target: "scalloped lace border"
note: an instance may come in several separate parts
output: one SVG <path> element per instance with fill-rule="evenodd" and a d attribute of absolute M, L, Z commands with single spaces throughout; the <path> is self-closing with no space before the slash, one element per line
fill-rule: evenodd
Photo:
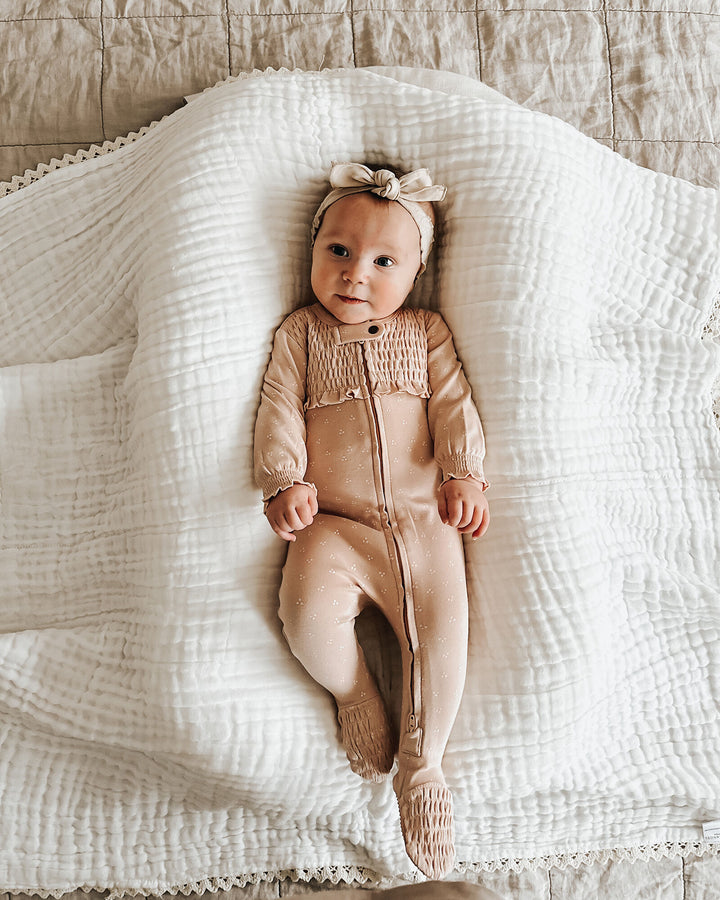
<path fill-rule="evenodd" d="M 0 198 L 26 187 L 52 172 L 86 160 L 104 156 L 138 140 L 178 110 L 142 127 L 138 132 L 131 132 L 114 140 L 107 140 L 100 144 L 93 144 L 87 150 L 83 149 L 74 154 L 64 154 L 62 158 L 54 158 L 48 163 L 39 164 L 35 169 L 27 169 L 23 174 L 13 176 L 10 181 L 0 182 Z M 188 104 L 196 97 L 222 85 L 262 75 L 268 72 L 288 74 L 302 70 L 298 69 L 290 70 L 286 68 L 275 69 L 269 67 L 264 70 L 255 69 L 251 72 L 246 72 L 230 76 L 196 94 L 185 98 Z"/>
<path fill-rule="evenodd" d="M 255 884 L 277 882 L 289 880 L 295 883 L 315 881 L 334 884 L 370 884 L 374 887 L 384 888 L 423 881 L 422 876 L 409 874 L 392 878 L 380 876 L 372 870 L 359 866 L 328 866 L 315 868 L 266 871 L 245 875 L 214 877 L 210 876 L 184 885 L 159 885 L 142 887 L 103 887 L 83 886 L 49 890 L 30 888 L 12 892 L 45 898 L 61 898 L 74 890 L 108 892 L 106 900 L 118 900 L 125 897 L 157 897 L 211 893 Z M 648 861 L 690 856 L 720 855 L 720 844 L 713 844 L 703 841 L 686 841 L 620 848 L 552 854 L 534 858 L 502 858 L 471 863 L 459 861 L 454 871 L 461 875 L 479 875 L 483 873 L 519 873 L 525 871 L 546 871 L 552 868 L 576 870 L 595 863 Z"/>
<path fill-rule="evenodd" d="M 16 175 L 8 182 L 0 182 L 0 198 L 32 184 L 51 172 L 64 168 L 76 163 L 106 155 L 128 144 L 132 143 L 158 125 L 164 119 L 161 119 L 141 128 L 139 132 L 132 132 L 113 141 L 106 141 L 99 145 L 94 144 L 86 150 L 82 149 L 75 154 L 66 154 L 60 159 L 54 158 L 47 164 L 43 163 L 33 170 L 28 169 L 21 175 Z"/>

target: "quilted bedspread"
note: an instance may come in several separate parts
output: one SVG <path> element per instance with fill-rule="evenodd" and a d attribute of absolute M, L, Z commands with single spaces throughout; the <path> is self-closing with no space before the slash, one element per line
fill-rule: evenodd
<path fill-rule="evenodd" d="M 379 880 L 417 877 L 403 850 L 392 786 L 365 784 L 350 771 L 338 739 L 333 702 L 296 664 L 280 634 L 276 595 L 284 548 L 266 524 L 252 474 L 251 433 L 273 332 L 285 314 L 308 299 L 308 229 L 332 160 L 388 161 L 409 168 L 425 165 L 449 190 L 435 255 L 416 300 L 441 309 L 451 327 L 486 428 L 492 523 L 485 539 L 467 546 L 471 638 L 467 688 L 445 760 L 456 808 L 458 871 L 621 854 L 704 852 L 702 825 L 720 817 L 720 602 L 718 586 L 720 442 L 711 409 L 711 386 L 720 362 L 717 344 L 701 337 L 720 285 L 720 193 L 637 167 L 558 120 L 519 107 L 474 81 L 427 71 L 269 72 L 220 84 L 116 151 L 60 169 L 0 200 L 0 650 L 0 882 L 7 890 L 60 892 L 82 886 L 153 892 L 224 876 L 243 882 L 290 873 L 358 875 Z"/>
<path fill-rule="evenodd" d="M 27 169 L 138 129 L 182 106 L 183 97 L 232 75 L 270 67 L 314 69 L 400 65 L 450 71 L 477 79 L 529 108 L 555 115 L 637 163 L 705 185 L 720 186 L 720 2 L 716 0 L 5 0 L 0 6 L 0 181 L 9 180 Z"/>

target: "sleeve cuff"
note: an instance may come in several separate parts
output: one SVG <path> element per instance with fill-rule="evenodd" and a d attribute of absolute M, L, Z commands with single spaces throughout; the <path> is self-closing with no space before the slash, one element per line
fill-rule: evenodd
<path fill-rule="evenodd" d="M 441 464 L 443 477 L 441 485 L 452 479 L 473 479 L 481 484 L 483 492 L 488 489 L 489 483 L 485 477 L 482 463 L 482 459 L 471 455 L 463 454 L 452 458 Z"/>
<path fill-rule="evenodd" d="M 312 488 L 317 497 L 317 489 L 314 483 L 307 482 L 302 479 L 279 475 L 266 484 L 263 494 L 263 504 L 265 509 L 270 501 L 281 492 L 297 484 L 304 485 Z"/>

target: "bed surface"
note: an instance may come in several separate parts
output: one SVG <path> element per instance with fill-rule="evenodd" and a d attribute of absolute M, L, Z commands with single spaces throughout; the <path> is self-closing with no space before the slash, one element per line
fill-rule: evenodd
<path fill-rule="evenodd" d="M 0 7 L 0 181 L 36 165 L 137 129 L 181 106 L 184 96 L 242 71 L 270 67 L 306 68 L 400 65 L 443 69 L 478 78 L 523 105 L 558 116 L 637 163 L 705 185 L 718 185 L 720 169 L 720 0 L 406 0 L 20 0 L 5 0 Z"/>
<path fill-rule="evenodd" d="M 393 65 L 442 69 L 477 78 L 529 108 L 555 115 L 636 163 L 706 186 L 720 187 L 720 0 L 444 0 L 83 0 L 5 0 L 0 5 L 0 182 L 51 161 L 137 130 L 183 106 L 184 97 L 241 72 L 272 67 L 309 69 Z M 477 879 L 503 896 L 528 900 L 654 898 L 665 900 L 715 900 L 720 897 L 720 856 L 598 863 L 588 868 L 481 875 Z M 290 896 L 323 887 L 282 883 L 232 889 L 238 899 Z"/>

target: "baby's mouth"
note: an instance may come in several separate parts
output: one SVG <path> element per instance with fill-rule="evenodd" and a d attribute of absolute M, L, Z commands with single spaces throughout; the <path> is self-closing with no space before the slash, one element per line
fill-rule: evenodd
<path fill-rule="evenodd" d="M 365 300 L 349 296 L 343 295 L 337 295 L 344 303 L 353 304 L 361 304 L 365 302 Z"/>

